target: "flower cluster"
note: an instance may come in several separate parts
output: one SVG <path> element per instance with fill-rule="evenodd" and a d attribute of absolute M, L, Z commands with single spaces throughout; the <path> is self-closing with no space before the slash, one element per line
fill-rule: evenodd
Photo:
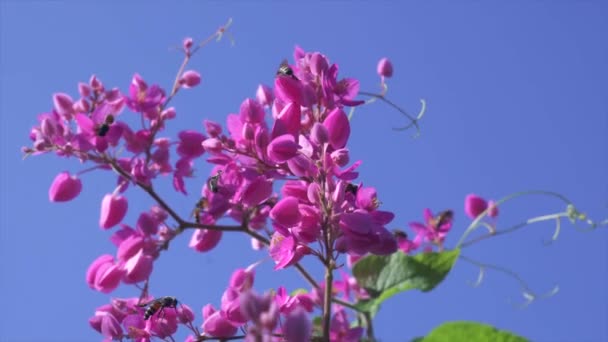
<path fill-rule="evenodd" d="M 192 341 L 203 336 L 232 337 L 239 328 L 246 330 L 251 340 L 266 339 L 279 332 L 293 341 L 310 339 L 311 323 L 308 317 L 315 307 L 323 310 L 323 283 L 307 294 L 287 295 L 285 288 L 279 287 L 274 294 L 258 295 L 252 291 L 254 275 L 253 267 L 235 272 L 217 310 L 210 304 L 203 308 L 202 336 L 191 324 L 195 315 L 185 306 L 164 309 L 162 317 L 153 315 L 150 321 L 142 317 L 141 299 L 147 297 L 148 282 L 155 260 L 174 238 L 188 228 L 195 228 L 188 246 L 199 252 L 208 252 L 220 243 L 223 229 L 215 224 L 228 217 L 240 224 L 232 229 L 246 232 L 264 244 L 269 244 L 268 251 L 278 270 L 294 265 L 307 255 L 315 255 L 331 272 L 338 267 L 338 258 L 343 254 L 353 261 L 367 254 L 388 255 L 400 249 L 408 253 L 423 243 L 441 244 L 451 225 L 451 217 L 446 221 L 434 221 L 430 212 L 425 212 L 426 225 L 411 225 L 418 235 L 413 242 L 385 228 L 394 220 L 394 213 L 382 210 L 376 189 L 357 182 L 360 161 L 351 162 L 347 145 L 352 130 L 344 108 L 362 105 L 364 101 L 356 100 L 360 83 L 355 79 L 338 77 L 339 67 L 320 52 L 308 52 L 296 47 L 293 65 L 282 64 L 272 87 L 259 85 L 255 99 L 248 98 L 241 103 L 238 113 L 227 115 L 226 130 L 219 123 L 204 120 L 202 132 L 194 129 L 181 131 L 175 140 L 159 136 L 168 121 L 176 117 L 176 110 L 167 106 L 179 89 L 197 86 L 202 78 L 194 71 L 183 72 L 169 94 L 157 85 L 150 85 L 138 74 L 134 74 L 127 95 L 115 88 L 108 91 L 96 76 L 78 86 L 80 97 L 76 100 L 63 93 L 55 94 L 53 111 L 39 115 L 39 125 L 30 130 L 33 146 L 23 149 L 28 154 L 54 153 L 64 157 L 75 157 L 94 166 L 76 174 L 61 172 L 49 188 L 49 199 L 57 203 L 72 200 L 82 191 L 83 185 L 79 175 L 92 170 L 114 171 L 118 174 L 117 185 L 101 202 L 99 226 L 105 230 L 119 226 L 110 239 L 117 249 L 116 255 L 104 254 L 93 261 L 86 274 L 87 284 L 96 291 L 110 293 L 122 284 L 146 283 L 140 299 L 114 299 L 111 304 L 100 307 L 90 321 L 92 327 L 109 339 L 131 338 L 145 342 L 154 336 L 162 338 L 174 334 L 179 320 L 195 333 Z M 194 223 L 183 218 L 157 195 L 152 184 L 159 176 L 172 175 L 173 189 L 187 195 L 186 178 L 192 176 L 195 161 L 206 153 L 213 168 L 209 177 L 201 186 L 201 197 L 194 207 Z M 122 222 L 128 210 L 126 191 L 130 184 L 135 184 L 157 200 L 158 205 L 140 214 L 134 228 Z M 364 329 L 351 327 L 343 307 L 334 305 L 330 328 L 332 341 L 359 340 Z M 347 299 L 366 299 L 369 295 L 345 272 L 342 278 L 331 283 L 332 293 Z M 391 62 L 383 58 L 377 68 L 382 83 L 394 73 Z M 140 115 L 135 126 L 119 119 L 124 109 Z M 184 49 L 190 58 L 192 42 L 186 39 Z M 172 228 L 166 222 L 169 217 L 177 224 Z M 259 232 L 268 232 L 268 240 Z M 178 154 L 172 163 L 171 153 Z M 275 183 L 281 188 L 275 193 Z"/>

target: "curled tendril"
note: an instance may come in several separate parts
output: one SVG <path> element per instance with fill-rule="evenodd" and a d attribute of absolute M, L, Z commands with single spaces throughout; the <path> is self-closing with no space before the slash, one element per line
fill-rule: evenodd
<path fill-rule="evenodd" d="M 384 94 L 388 88 L 385 84 L 383 92 L 379 94 L 369 92 L 361 91 L 358 93 L 361 95 L 367 96 L 371 98 L 370 100 L 366 101 L 366 105 L 376 100 L 380 100 L 386 103 L 408 118 L 412 122 L 404 127 L 393 128 L 393 130 L 399 131 L 403 131 L 408 129 L 414 126 L 416 129 L 416 133 L 413 137 L 418 137 L 420 134 L 420 128 L 418 122 L 424 115 L 426 111 L 426 102 L 424 99 L 420 99 L 421 105 L 421 109 L 417 116 L 413 117 L 400 107 L 385 97 Z M 350 117 L 352 117 L 353 112 L 351 112 Z"/>
<path fill-rule="evenodd" d="M 558 237 L 561 230 L 561 218 L 568 218 L 574 226 L 577 231 L 590 231 L 602 226 L 608 225 L 608 219 L 602 221 L 597 223 L 588 218 L 585 213 L 580 213 L 569 199 L 562 195 L 554 192 L 538 190 L 532 190 L 517 193 L 507 196 L 497 201 L 492 208 L 489 207 L 474 219 L 465 231 L 457 244 L 456 248 L 466 247 L 485 239 L 495 236 L 507 234 L 513 232 L 533 223 L 541 222 L 551 220 L 555 220 L 556 226 L 553 234 L 550 240 L 543 242 L 547 245 L 555 241 Z M 566 210 L 562 212 L 534 217 L 524 221 L 505 229 L 497 229 L 482 221 L 494 207 L 498 207 L 506 202 L 525 195 L 540 195 L 554 197 L 567 204 Z M 470 240 L 465 242 L 468 236 L 474 231 L 482 226 L 488 229 L 489 233 Z M 576 225 L 577 221 L 582 221 L 588 225 L 588 228 L 581 228 Z"/>
<path fill-rule="evenodd" d="M 464 261 L 479 267 L 479 272 L 477 280 L 473 283 L 469 282 L 471 286 L 478 287 L 481 283 L 484 277 L 486 269 L 491 269 L 507 275 L 508 276 L 514 279 L 519 283 L 525 302 L 519 305 L 519 308 L 525 308 L 534 301 L 538 299 L 546 299 L 556 294 L 559 290 L 559 286 L 555 285 L 550 291 L 543 293 L 539 295 L 529 287 L 522 277 L 512 270 L 496 265 L 483 263 L 467 257 L 462 254 L 458 257 Z"/>

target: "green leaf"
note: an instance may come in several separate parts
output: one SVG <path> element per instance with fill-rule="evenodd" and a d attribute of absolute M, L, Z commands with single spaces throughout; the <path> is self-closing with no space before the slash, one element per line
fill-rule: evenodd
<path fill-rule="evenodd" d="M 499 342 L 528 342 L 528 340 L 522 337 L 507 331 L 501 330 L 489 325 L 481 323 L 465 321 L 454 321 L 445 323 L 434 329 L 426 337 L 417 341 L 424 342 L 441 342 L 445 341 L 456 342 L 484 342 L 488 341 Z"/>
<path fill-rule="evenodd" d="M 373 315 L 377 312 L 381 303 L 397 293 L 413 289 L 418 289 L 424 292 L 430 291 L 440 284 L 453 266 L 459 255 L 459 249 L 440 252 L 422 253 L 414 256 L 410 256 L 400 252 L 387 256 L 379 256 L 371 255 L 363 258 L 356 263 L 353 268 L 353 273 L 359 285 L 365 288 L 372 298 L 365 301 L 361 301 L 356 304 L 359 310 L 369 312 Z"/>

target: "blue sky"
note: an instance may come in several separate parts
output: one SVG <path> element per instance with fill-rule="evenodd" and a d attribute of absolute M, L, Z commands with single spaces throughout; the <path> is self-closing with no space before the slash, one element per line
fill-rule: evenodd
<path fill-rule="evenodd" d="M 181 129 L 200 129 L 204 117 L 224 123 L 226 115 L 237 111 L 243 99 L 254 96 L 258 83 L 271 84 L 278 62 L 291 57 L 294 45 L 321 52 L 340 65 L 340 75 L 360 78 L 363 90 L 377 91 L 376 61 L 385 55 L 394 62 L 395 76 L 390 81 L 389 97 L 416 113 L 419 98 L 427 99 L 428 109 L 419 139 L 390 130 L 405 123 L 401 116 L 379 102 L 356 111 L 349 144 L 352 159 L 362 159 L 361 180 L 377 188 L 385 209 L 398 214 L 392 229 L 420 219 L 425 206 L 437 210 L 454 207 L 457 219 L 447 245 L 453 245 L 469 222 L 462 211 L 464 195 L 473 192 L 494 199 L 525 189 L 545 189 L 562 193 L 595 218 L 608 217 L 607 155 L 608 103 L 606 92 L 608 61 L 606 3 L 599 1 L 518 1 L 504 4 L 429 2 L 423 3 L 377 2 L 246 3 L 156 2 L 104 3 L 65 1 L 2 1 L 0 23 L 0 182 L 0 291 L 4 308 L 0 325 L 0 341 L 95 341 L 101 338 L 86 322 L 97 306 L 107 303 L 110 297 L 90 290 L 83 279 L 87 266 L 100 254 L 116 252 L 108 239 L 110 232 L 101 231 L 97 226 L 101 197 L 114 189 L 115 176 L 89 173 L 83 177 L 84 189 L 80 197 L 67 204 L 48 203 L 48 187 L 58 171 L 79 171 L 87 166 L 48 155 L 21 161 L 20 147 L 29 144 L 28 133 L 38 114 L 50 110 L 54 91 L 77 95 L 77 82 L 87 80 L 94 72 L 108 86 L 118 86 L 125 92 L 135 71 L 147 80 L 169 88 L 182 57 L 170 49 L 187 36 L 202 39 L 232 16 L 236 46 L 232 47 L 227 41 L 207 47 L 190 64 L 202 73 L 203 85 L 182 94 L 174 102 L 179 115 L 167 132 L 173 135 Z M 517 282 L 499 273 L 489 272 L 479 289 L 466 284 L 477 276 L 476 268 L 460 260 L 445 282 L 432 293 L 407 292 L 383 305 L 374 326 L 381 341 L 403 341 L 424 334 L 447 320 L 476 320 L 510 330 L 537 341 L 608 341 L 608 233 L 604 230 L 581 234 L 565 223 L 559 241 L 547 248 L 541 242 L 552 235 L 553 225 L 544 222 L 514 234 L 481 243 L 463 251 L 467 257 L 504 266 L 520 273 L 533 289 L 543 292 L 559 283 L 560 293 L 520 311 L 510 303 L 521 299 Z M 232 270 L 256 261 L 263 256 L 249 251 L 249 238 L 228 234 L 214 252 L 200 255 L 186 247 L 189 237 L 183 236 L 155 263 L 153 294 L 175 296 L 196 309 L 197 323 L 201 323 L 200 308 L 208 302 L 218 304 Z M 557 200 L 530 196 L 502 208 L 500 223 L 508 225 L 533 216 L 557 212 L 563 209 Z M 308 286 L 292 269 L 273 274 L 270 263 L 260 266 L 255 288 L 261 292 L 282 282 L 291 290 Z M 165 197 L 185 214 L 196 199 L 172 193 L 169 178 L 159 188 Z M 151 200 L 131 189 L 128 223 L 134 223 L 138 213 L 151 205 Z M 115 296 L 136 296 L 137 290 L 122 286 Z M 199 175 L 207 175 L 211 168 L 199 162 Z M 188 182 L 193 194 L 202 183 Z"/>

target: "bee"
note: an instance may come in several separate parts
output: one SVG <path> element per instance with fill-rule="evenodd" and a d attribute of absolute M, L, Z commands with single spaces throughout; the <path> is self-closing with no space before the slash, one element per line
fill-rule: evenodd
<path fill-rule="evenodd" d="M 206 197 L 201 197 L 197 203 L 196 204 L 194 209 L 192 213 L 192 216 L 194 216 L 195 222 L 200 225 L 200 215 L 202 211 L 206 209 L 208 205 L 208 201 Z"/>
<path fill-rule="evenodd" d="M 144 313 L 144 320 L 147 320 L 157 312 L 164 313 L 164 308 L 177 308 L 178 301 L 175 297 L 167 296 L 165 297 L 161 297 L 153 300 L 145 304 L 138 304 L 139 307 L 147 307 Z"/>
<path fill-rule="evenodd" d="M 357 192 L 359 187 L 357 185 L 350 183 L 346 185 L 345 192 L 347 193 L 349 192 L 356 196 Z"/>
<path fill-rule="evenodd" d="M 107 115 L 103 123 L 97 127 L 95 131 L 97 136 L 104 137 L 108 132 L 110 128 L 110 125 L 113 124 L 115 119 L 113 115 L 109 114 L 110 115 Z"/>
<path fill-rule="evenodd" d="M 407 239 L 408 237 L 407 233 L 401 230 L 397 229 L 396 228 L 393 232 L 393 236 L 396 238 L 400 238 Z"/>
<path fill-rule="evenodd" d="M 207 180 L 207 185 L 210 191 L 214 193 L 217 193 L 219 189 L 219 182 L 222 172 L 220 169 L 217 174 L 211 177 Z"/>
<path fill-rule="evenodd" d="M 279 76 L 285 76 L 290 77 L 296 80 L 299 80 L 295 75 L 292 68 L 288 64 L 287 60 L 283 60 L 280 65 L 278 70 L 277 71 L 276 75 Z"/>
<path fill-rule="evenodd" d="M 434 227 L 437 228 L 441 227 L 442 225 L 453 219 L 453 211 L 451 210 L 445 210 L 436 215 L 435 217 L 430 220 L 430 224 Z"/>

